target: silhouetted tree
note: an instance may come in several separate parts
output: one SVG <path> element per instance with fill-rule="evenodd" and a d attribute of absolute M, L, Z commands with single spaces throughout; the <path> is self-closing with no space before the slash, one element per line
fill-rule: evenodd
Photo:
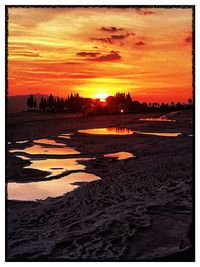
<path fill-rule="evenodd" d="M 126 97 L 126 101 L 128 102 L 132 102 L 132 99 L 130 94 L 129 91 Z"/>
<path fill-rule="evenodd" d="M 148 106 L 146 102 L 143 102 L 141 105 L 142 111 L 146 112 L 147 110 L 148 112 Z"/>
<path fill-rule="evenodd" d="M 46 97 L 43 102 L 43 107 L 45 111 L 47 108 L 47 102 Z"/>
<path fill-rule="evenodd" d="M 138 101 L 133 101 L 132 104 L 132 110 L 131 111 L 135 113 L 137 113 L 141 112 L 142 108 L 142 106 L 140 102 Z"/>
<path fill-rule="evenodd" d="M 42 97 L 39 104 L 39 110 L 42 111 L 44 110 L 44 98 Z"/>
<path fill-rule="evenodd" d="M 55 105 L 54 98 L 51 93 L 48 98 L 47 103 L 46 105 L 49 110 L 52 111 L 55 109 Z"/>
<path fill-rule="evenodd" d="M 176 109 L 181 109 L 182 107 L 181 103 L 179 101 L 176 105 Z"/>
<path fill-rule="evenodd" d="M 35 103 L 32 93 L 29 98 L 27 100 L 27 106 L 32 109 L 35 105 Z"/>
<path fill-rule="evenodd" d="M 81 112 L 83 111 L 84 101 L 82 97 L 80 97 L 78 93 L 76 94 L 72 94 L 68 95 L 67 99 L 63 102 L 65 102 L 64 104 L 66 108 L 67 111 L 71 113 L 76 112 Z"/>
<path fill-rule="evenodd" d="M 37 106 L 37 100 L 35 98 L 34 103 L 34 107 L 36 110 Z"/>
<path fill-rule="evenodd" d="M 126 93 L 119 93 L 119 92 L 114 95 L 116 96 L 108 96 L 106 100 L 109 113 L 121 113 L 123 110 L 123 113 L 131 112 L 132 108 L 132 99 L 130 93 L 124 94 Z"/>

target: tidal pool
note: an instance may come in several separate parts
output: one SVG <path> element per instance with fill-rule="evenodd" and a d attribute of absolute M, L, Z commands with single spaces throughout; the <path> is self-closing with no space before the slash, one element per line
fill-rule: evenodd
<path fill-rule="evenodd" d="M 56 140 L 48 139 L 37 139 L 39 140 L 34 140 L 34 143 L 39 143 L 40 144 L 47 145 L 62 146 L 66 146 L 66 144 L 58 142 L 54 141 Z"/>
<path fill-rule="evenodd" d="M 29 142 L 27 141 L 29 140 L 24 140 L 22 141 L 16 141 L 17 144 L 21 144 Z"/>
<path fill-rule="evenodd" d="M 121 160 L 135 157 L 132 153 L 121 151 L 123 152 L 112 153 L 103 155 L 105 156 L 103 157 L 113 157 L 119 159 L 117 160 Z"/>
<path fill-rule="evenodd" d="M 43 155 L 50 154 L 58 155 L 75 154 L 80 154 L 80 152 L 79 152 L 73 148 L 67 147 L 51 147 L 47 147 L 40 145 L 33 145 L 33 146 L 22 149 L 14 149 L 10 150 L 11 153 L 18 152 L 24 152 L 26 153 L 35 155 L 36 154 L 45 154 Z"/>
<path fill-rule="evenodd" d="M 165 133 L 151 132 L 138 132 L 140 131 L 136 132 L 137 134 L 148 135 L 152 135 L 166 137 L 176 137 L 180 135 L 182 135 L 182 133 Z"/>
<path fill-rule="evenodd" d="M 90 134 L 101 135 L 129 135 L 135 133 L 135 131 L 130 130 L 132 129 L 126 128 L 122 128 L 112 127 L 110 128 L 102 128 L 88 129 L 80 130 L 77 132 L 82 133 Z"/>
<path fill-rule="evenodd" d="M 70 135 L 66 135 L 62 134 L 64 135 L 59 135 L 58 138 L 69 139 L 71 138 Z"/>
<path fill-rule="evenodd" d="M 152 121 L 167 122 L 175 122 L 176 120 L 165 118 L 167 117 L 161 117 L 157 118 L 141 118 L 138 120 L 145 121 Z"/>
<path fill-rule="evenodd" d="M 89 182 L 97 180 L 100 180 L 100 177 L 96 176 L 97 175 L 81 172 L 77 173 L 74 173 L 59 179 L 52 180 L 48 181 L 35 182 L 27 183 L 8 183 L 7 190 L 8 188 L 8 199 L 13 200 L 24 200 L 28 201 L 40 199 L 45 199 L 48 197 L 56 197 L 61 196 L 66 193 L 72 191 L 80 186 L 74 184 L 74 183 L 81 182 Z"/>
<path fill-rule="evenodd" d="M 98 128 L 94 129 L 90 129 L 80 130 L 77 132 L 84 133 L 98 135 L 129 135 L 134 133 L 148 135 L 162 136 L 169 137 L 176 137 L 182 134 L 183 133 L 165 133 L 151 132 L 147 132 L 135 131 L 131 130 L 128 128 Z"/>
<path fill-rule="evenodd" d="M 22 159 L 23 160 L 29 160 L 30 162 L 30 158 L 22 155 L 14 155 L 17 157 Z"/>
<path fill-rule="evenodd" d="M 30 160 L 31 164 L 29 166 L 25 166 L 24 169 L 34 169 L 48 172 L 51 173 L 44 178 L 47 178 L 52 177 L 61 174 L 66 171 L 79 170 L 85 170 L 86 166 L 79 163 L 78 164 L 79 159 L 81 161 L 85 161 L 93 159 L 94 158 L 87 158 L 59 159 L 48 159 L 32 160 L 29 158 L 23 156 L 19 156 L 19 154 L 17 157 L 28 160 Z"/>

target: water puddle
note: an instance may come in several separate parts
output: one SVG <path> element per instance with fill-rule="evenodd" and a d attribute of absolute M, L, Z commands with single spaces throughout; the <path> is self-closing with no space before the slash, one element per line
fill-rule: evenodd
<path fill-rule="evenodd" d="M 29 140 L 25 140 L 23 141 L 17 141 L 14 143 L 21 144 L 29 142 L 27 141 Z"/>
<path fill-rule="evenodd" d="M 68 159 L 49 159 L 31 160 L 29 159 L 31 163 L 29 166 L 25 166 L 24 169 L 34 169 L 48 172 L 51 173 L 44 178 L 47 178 L 52 177 L 58 175 L 59 175 L 66 171 L 81 170 L 85 170 L 86 166 L 79 163 L 77 162 L 80 161 L 85 161 L 90 160 L 95 158 L 76 158 L 70 159 L 72 158 Z M 17 156 L 24 159 L 28 159 L 28 158 L 21 156 Z"/>
<path fill-rule="evenodd" d="M 80 186 L 77 185 L 73 183 L 84 182 L 89 182 L 97 180 L 100 180 L 100 177 L 96 176 L 97 175 L 81 172 L 78 173 L 74 173 L 59 179 L 54 180 L 37 182 L 25 183 L 8 183 L 8 199 L 17 200 L 29 200 L 45 199 L 48 197 L 56 197 L 61 196 L 66 193 L 72 191 Z"/>
<path fill-rule="evenodd" d="M 138 120 L 143 121 L 152 121 L 167 122 L 175 122 L 176 120 L 166 118 L 166 117 L 153 118 L 149 117 L 151 118 L 141 118 Z"/>
<path fill-rule="evenodd" d="M 30 162 L 30 158 L 27 157 L 22 155 L 14 155 L 17 157 L 23 160 L 29 160 Z"/>
<path fill-rule="evenodd" d="M 122 160 L 135 157 L 132 153 L 122 151 L 122 152 L 113 153 L 109 154 L 105 154 L 104 157 L 113 157 L 119 159 L 117 160 Z"/>
<path fill-rule="evenodd" d="M 65 147 L 49 147 L 47 148 L 41 145 L 33 145 L 33 146 L 22 149 L 14 149 L 10 150 L 11 153 L 18 152 L 23 152 L 34 155 L 38 154 L 42 154 L 46 155 L 50 154 L 59 155 L 78 154 L 80 154 L 80 152 L 79 152 L 73 148 Z"/>
<path fill-rule="evenodd" d="M 104 128 L 88 129 L 80 130 L 77 132 L 82 133 L 90 134 L 101 135 L 129 135 L 135 133 L 135 131 L 133 131 L 128 128 L 119 128 L 114 127 L 110 128 Z"/>
<path fill-rule="evenodd" d="M 66 144 L 58 142 L 54 141 L 56 140 L 48 139 L 37 139 L 39 140 L 34 140 L 34 143 L 46 145 L 62 146 L 66 146 Z"/>
<path fill-rule="evenodd" d="M 148 135 L 152 135 L 166 137 L 176 137 L 183 134 L 181 133 L 164 133 L 150 132 L 137 132 L 137 134 Z"/>
<path fill-rule="evenodd" d="M 32 159 L 31 157 L 17 154 L 15 156 L 24 160 L 29 160 L 31 165 L 23 167 L 26 169 L 33 169 L 48 172 L 48 175 L 44 178 L 50 178 L 62 174 L 67 171 L 78 171 L 60 179 L 56 179 L 49 181 L 44 181 L 25 183 L 8 183 L 8 199 L 29 200 L 44 199 L 48 197 L 55 197 L 63 195 L 63 194 L 71 191 L 78 187 L 78 185 L 72 183 L 81 182 L 88 182 L 101 179 L 93 174 L 84 173 L 79 171 L 84 171 L 86 168 L 86 166 L 78 162 L 90 160 L 95 158 L 77 158 L 57 159 L 45 157 L 46 158 L 41 157 L 36 159 Z M 80 152 L 71 147 L 67 147 L 65 143 L 56 142 L 55 140 L 47 139 L 39 139 L 32 142 L 37 143 L 30 147 L 13 149 L 10 150 L 11 153 L 22 152 L 26 153 L 30 155 L 67 155 L 80 154 Z M 69 137 L 69 134 L 63 136 L 65 137 Z"/>
<path fill-rule="evenodd" d="M 77 132 L 83 133 L 99 135 L 129 135 L 134 133 L 147 135 L 151 135 L 167 137 L 176 137 L 182 134 L 183 133 L 167 133 L 149 132 L 143 132 L 130 130 L 129 128 L 98 128 L 96 129 L 90 129 L 80 130 Z"/>
<path fill-rule="evenodd" d="M 71 139 L 70 135 L 59 135 L 58 138 L 69 139 Z"/>
<path fill-rule="evenodd" d="M 61 134 L 57 137 L 59 138 L 70 139 L 72 137 L 70 136 L 74 134 L 72 133 L 68 133 L 66 134 Z"/>

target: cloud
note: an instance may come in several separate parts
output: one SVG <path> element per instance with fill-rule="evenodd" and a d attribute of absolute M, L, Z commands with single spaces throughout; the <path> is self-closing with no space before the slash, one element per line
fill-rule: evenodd
<path fill-rule="evenodd" d="M 91 40 L 105 43 L 110 43 L 111 45 L 112 41 L 111 38 L 108 37 L 104 38 L 99 37 L 101 38 L 96 37 L 98 38 L 90 38 Z"/>
<path fill-rule="evenodd" d="M 29 52 L 16 52 L 18 51 L 12 53 L 14 54 L 11 55 L 22 57 L 20 56 L 25 57 L 40 57 L 40 54 L 39 53 Z"/>
<path fill-rule="evenodd" d="M 88 57 L 96 57 L 96 56 L 101 54 L 98 52 L 79 52 L 75 55 L 77 56 L 86 57 L 90 56 Z"/>
<path fill-rule="evenodd" d="M 112 35 L 109 37 L 103 37 L 89 38 L 93 41 L 103 42 L 104 43 L 111 44 L 115 43 L 116 45 L 116 42 L 123 40 L 129 37 L 130 34 L 128 32 L 125 34 L 118 34 Z M 136 35 L 133 33 L 131 33 L 131 35 Z M 121 42 L 120 44 L 122 44 Z"/>
<path fill-rule="evenodd" d="M 101 27 L 100 31 L 101 29 L 101 31 L 112 32 L 122 31 L 123 29 L 122 28 L 110 27 Z"/>
<path fill-rule="evenodd" d="M 192 43 L 192 36 L 188 36 L 184 39 L 186 43 Z"/>
<path fill-rule="evenodd" d="M 93 61 L 104 62 L 111 61 L 120 60 L 121 58 L 121 57 L 118 52 L 119 51 L 111 51 L 109 54 L 100 56 L 95 58 L 88 58 L 87 60 Z"/>
<path fill-rule="evenodd" d="M 116 40 L 121 40 L 127 38 L 128 38 L 129 34 L 128 32 L 125 34 L 115 35 L 111 35 L 111 39 Z"/>
<path fill-rule="evenodd" d="M 135 44 L 135 45 L 140 46 L 142 46 L 146 44 L 142 41 L 137 41 Z"/>
<path fill-rule="evenodd" d="M 151 15 L 156 13 L 150 10 L 138 8 L 135 8 L 136 12 L 140 15 Z"/>
<path fill-rule="evenodd" d="M 109 54 L 102 54 L 99 52 L 80 52 L 76 53 L 76 56 L 86 57 L 85 60 L 90 61 L 94 61 L 103 62 L 117 60 L 121 59 L 121 56 L 120 56 L 118 51 L 111 50 Z"/>
<path fill-rule="evenodd" d="M 12 22 L 18 25 L 25 27 L 29 27 L 29 31 L 31 26 L 32 27 L 36 27 L 42 23 L 47 23 L 47 22 L 52 20 L 66 13 L 66 9 L 64 8 L 38 8 L 30 7 L 32 8 L 26 7 L 8 7 L 9 17 L 9 23 Z"/>

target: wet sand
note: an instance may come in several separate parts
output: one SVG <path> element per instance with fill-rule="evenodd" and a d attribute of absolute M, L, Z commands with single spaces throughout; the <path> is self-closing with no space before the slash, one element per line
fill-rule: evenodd
<path fill-rule="evenodd" d="M 188 111 L 169 114 L 169 118 L 177 121 L 140 121 L 139 118 L 160 116 L 164 114 L 133 114 L 84 118 L 66 118 L 62 115 L 54 120 L 42 115 L 29 121 L 19 117 L 8 119 L 8 142 L 29 140 L 29 143 L 12 143 L 7 147 L 11 149 L 30 147 L 34 139 L 49 137 L 58 142 L 65 143 L 73 148 L 77 148 L 80 153 L 72 157 L 94 157 L 95 159 L 84 162 L 86 172 L 96 175 L 102 179 L 93 182 L 80 184 L 78 188 L 60 197 L 37 201 L 7 201 L 8 212 L 7 229 L 7 260 L 18 261 L 22 260 L 91 261 L 125 261 L 168 260 L 175 255 L 181 260 L 193 260 L 191 234 L 192 212 L 192 166 L 193 162 L 192 153 L 193 138 L 187 136 L 192 134 L 192 113 Z M 49 173 L 32 169 L 22 168 L 29 165 L 29 161 L 17 158 L 12 153 L 8 153 L 7 179 L 12 182 L 43 181 Z M 121 135 L 97 135 L 77 132 L 79 130 L 106 127 L 127 127 L 133 131 L 150 132 L 183 133 L 176 137 L 171 137 L 139 134 Z M 136 157 L 119 160 L 115 157 L 104 157 L 105 154 L 113 154 L 121 151 L 131 153 Z M 74 132 L 70 139 L 62 138 L 57 135 Z M 56 158 L 67 158 L 67 155 L 60 155 Z M 39 157 L 32 154 L 33 159 Z M 46 158 L 41 153 L 40 158 Z M 56 179 L 62 178 L 57 175 Z M 21 154 L 26 156 L 26 152 Z"/>

